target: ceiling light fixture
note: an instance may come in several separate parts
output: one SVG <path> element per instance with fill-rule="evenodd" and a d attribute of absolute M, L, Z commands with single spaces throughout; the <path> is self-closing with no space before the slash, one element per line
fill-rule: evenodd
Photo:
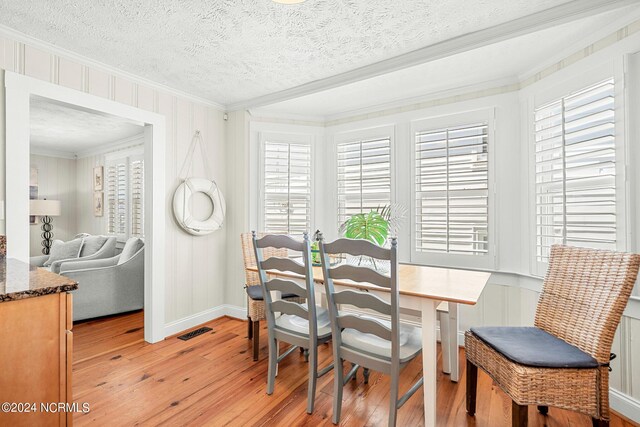
<path fill-rule="evenodd" d="M 286 5 L 293 4 L 297 4 L 305 2 L 307 0 L 273 0 L 273 2 L 281 4 L 288 4 Z"/>

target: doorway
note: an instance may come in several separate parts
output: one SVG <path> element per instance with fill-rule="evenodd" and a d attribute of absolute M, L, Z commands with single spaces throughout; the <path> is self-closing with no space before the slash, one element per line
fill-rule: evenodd
<path fill-rule="evenodd" d="M 144 340 L 151 343 L 164 339 L 164 256 L 165 200 L 166 188 L 164 172 L 165 162 L 165 121 L 163 116 L 81 92 L 10 72 L 5 72 L 6 104 L 6 201 L 7 256 L 29 263 L 30 248 L 29 187 L 31 163 L 30 156 L 30 107 L 34 99 L 43 99 L 51 103 L 72 106 L 75 110 L 122 119 L 143 128 L 144 163 L 144 232 L 145 240 L 144 263 Z"/>

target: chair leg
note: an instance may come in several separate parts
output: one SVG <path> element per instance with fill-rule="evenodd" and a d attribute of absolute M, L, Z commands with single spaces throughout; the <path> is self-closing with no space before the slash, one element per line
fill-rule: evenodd
<path fill-rule="evenodd" d="M 343 389 L 344 376 L 343 373 L 343 359 L 334 359 L 334 392 L 333 409 L 333 413 L 332 420 L 333 424 L 338 424 L 340 420 L 341 412 Z"/>
<path fill-rule="evenodd" d="M 541 405 L 537 407 L 539 412 L 543 415 L 547 415 L 549 410 L 548 406 L 545 406 Z"/>
<path fill-rule="evenodd" d="M 250 317 L 247 317 L 248 320 L 247 321 L 248 329 L 247 334 L 247 336 L 250 341 L 253 337 L 253 326 L 252 321 Z"/>
<path fill-rule="evenodd" d="M 312 345 L 309 349 L 309 368 L 308 366 L 309 374 L 308 390 L 307 407 L 307 413 L 312 415 L 314 408 L 314 403 L 316 391 L 317 371 L 317 349 L 316 345 Z"/>
<path fill-rule="evenodd" d="M 389 419 L 388 423 L 389 427 L 395 427 L 397 418 L 399 386 L 399 366 L 392 366 L 391 371 L 391 381 L 390 402 L 390 406 Z"/>
<path fill-rule="evenodd" d="M 609 427 L 609 421 L 595 418 L 592 418 L 592 423 L 593 427 Z"/>
<path fill-rule="evenodd" d="M 258 361 L 259 349 L 259 321 L 253 321 L 252 324 L 252 333 L 251 333 L 253 341 L 253 361 Z"/>
<path fill-rule="evenodd" d="M 277 350 L 278 343 L 276 339 L 269 337 L 269 362 L 268 367 L 267 390 L 267 394 L 270 395 L 273 393 L 274 389 L 275 378 L 277 374 L 278 353 Z"/>
<path fill-rule="evenodd" d="M 450 366 L 451 366 L 450 344 L 449 341 L 449 321 L 448 314 L 439 312 L 438 317 L 440 324 L 440 329 L 442 360 L 442 371 L 446 374 L 450 374 L 451 370 Z"/>
<path fill-rule="evenodd" d="M 370 371 L 368 368 L 364 368 L 363 370 L 364 384 L 368 384 L 369 381 Z M 354 377 L 355 379 L 355 376 Z"/>
<path fill-rule="evenodd" d="M 467 360 L 466 365 L 466 407 L 468 415 L 474 416 L 476 411 L 477 378 L 478 374 L 478 368 L 474 364 Z"/>
<path fill-rule="evenodd" d="M 512 427 L 527 427 L 528 423 L 528 407 L 525 405 L 520 405 L 513 401 L 512 402 Z"/>

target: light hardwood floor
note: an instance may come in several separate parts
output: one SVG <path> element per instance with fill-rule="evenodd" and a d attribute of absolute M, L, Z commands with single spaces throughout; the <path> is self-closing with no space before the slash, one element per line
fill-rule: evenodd
<path fill-rule="evenodd" d="M 75 425 L 144 425 L 279 426 L 318 425 L 331 426 L 333 379 L 332 371 L 318 381 L 315 414 L 305 414 L 307 366 L 299 352 L 293 354 L 281 362 L 274 395 L 266 396 L 267 350 L 263 344 L 258 362 L 252 362 L 251 343 L 247 338 L 246 322 L 227 318 L 218 319 L 207 324 L 213 331 L 185 342 L 173 337 L 153 345 L 143 342 L 142 312 L 77 324 L 74 328 L 74 348 L 73 385 L 75 402 L 89 402 L 91 410 L 88 414 L 77 414 L 74 418 Z M 438 373 L 438 426 L 510 426 L 511 400 L 483 373 L 479 374 L 476 418 L 466 416 L 464 368 L 460 383 L 450 383 L 448 376 Z M 386 426 L 389 398 L 389 378 L 372 372 L 369 384 L 365 386 L 360 370 L 356 381 L 352 381 L 345 389 L 341 426 Z M 591 426 L 590 418 L 570 412 L 551 408 L 548 417 L 543 417 L 532 406 L 529 410 L 529 426 Z M 398 426 L 423 426 L 422 389 L 399 410 Z M 403 373 L 400 389 L 405 391 L 421 374 L 421 361 L 418 357 Z M 332 362 L 331 346 L 320 347 L 320 368 Z M 635 425 L 614 415 L 611 427 L 629 427 Z M 266 344 L 266 330 L 263 326 L 260 341 Z M 461 362 L 464 367 L 464 352 L 461 348 Z"/>

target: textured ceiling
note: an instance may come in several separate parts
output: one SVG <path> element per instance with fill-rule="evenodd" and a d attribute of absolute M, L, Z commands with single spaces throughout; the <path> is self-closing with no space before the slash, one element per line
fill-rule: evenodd
<path fill-rule="evenodd" d="M 560 59 L 580 48 L 596 29 L 601 29 L 607 34 L 607 25 L 613 25 L 616 30 L 615 22 L 633 13 L 638 14 L 637 6 L 629 6 L 521 36 L 383 75 L 251 110 L 256 116 L 292 115 L 311 116 L 320 119 L 328 119 L 349 112 L 353 113 L 360 109 L 383 108 L 390 103 L 399 102 L 406 104 L 409 100 L 426 95 L 488 82 L 493 86 L 504 84 L 497 81 L 527 74 L 542 64 L 547 64 L 554 53 Z"/>
<path fill-rule="evenodd" d="M 490 27 L 564 3 L 569 0 L 309 0 L 299 5 L 281 5 L 269 0 L 109 0 L 97 1 L 75 0 L 0 0 L 0 23 L 28 35 L 162 84 L 224 104 L 234 103 L 286 89 L 351 70 L 464 34 Z"/>
<path fill-rule="evenodd" d="M 143 133 L 144 128 L 120 118 L 100 113 L 81 110 L 64 104 L 55 103 L 43 98 L 33 97 L 30 103 L 30 143 L 32 148 L 48 151 L 61 152 L 70 155 L 95 149 L 107 144 Z"/>

